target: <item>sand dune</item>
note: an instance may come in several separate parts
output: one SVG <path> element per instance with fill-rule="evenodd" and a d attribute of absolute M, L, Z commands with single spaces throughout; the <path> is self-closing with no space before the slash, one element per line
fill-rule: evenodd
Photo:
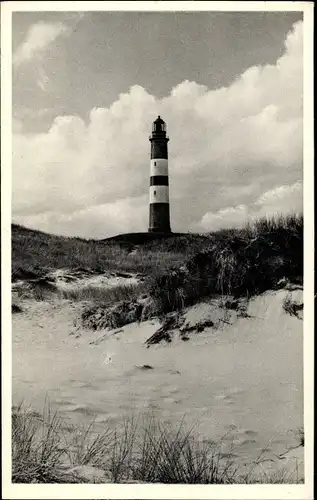
<path fill-rule="evenodd" d="M 124 416 L 150 411 L 165 421 L 178 422 L 184 417 L 189 425 L 196 423 L 200 436 L 209 439 L 223 439 L 224 453 L 229 448 L 242 465 L 254 461 L 265 448 L 257 474 L 286 467 L 303 477 L 303 448 L 298 448 L 297 430 L 303 426 L 303 398 L 302 361 L 303 349 L 302 322 L 300 318 L 287 314 L 282 307 L 285 298 L 290 292 L 295 300 L 301 300 L 302 291 L 268 292 L 251 300 L 248 305 L 248 317 L 239 317 L 236 311 L 219 308 L 219 301 L 214 299 L 185 310 L 185 321 L 190 325 L 209 318 L 215 325 L 199 333 L 190 333 L 188 343 L 182 340 L 176 330 L 171 343 L 162 343 L 146 348 L 145 342 L 160 325 L 157 320 L 128 325 L 118 330 L 93 332 L 81 329 L 77 321 L 83 304 L 59 299 L 47 301 L 24 300 L 21 305 L 24 312 L 13 315 L 13 399 L 15 404 L 22 401 L 41 411 L 46 397 L 71 423 L 85 423 L 96 417 L 96 426 L 114 425 Z"/>

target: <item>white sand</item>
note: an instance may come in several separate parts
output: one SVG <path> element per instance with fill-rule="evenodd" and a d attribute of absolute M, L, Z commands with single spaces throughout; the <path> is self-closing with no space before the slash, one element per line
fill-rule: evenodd
<path fill-rule="evenodd" d="M 13 315 L 13 398 L 15 404 L 23 400 L 39 410 L 43 408 L 45 397 L 74 423 L 89 422 L 95 414 L 98 426 L 113 425 L 124 416 L 150 409 L 163 419 L 178 423 L 185 415 L 187 424 L 197 422 L 197 430 L 201 437 L 219 439 L 227 433 L 224 443 L 233 441 L 234 451 L 241 464 L 257 459 L 263 448 L 267 447 L 260 472 L 285 466 L 292 471 L 299 465 L 299 475 L 303 474 L 302 460 L 303 448 L 290 453 L 283 459 L 276 459 L 278 455 L 299 443 L 295 433 L 303 424 L 303 324 L 301 320 L 286 313 L 281 306 L 287 291 L 267 293 L 252 300 L 249 305 L 250 318 L 236 318 L 233 312 L 228 317 L 230 324 L 223 322 L 217 329 L 209 328 L 198 334 L 190 334 L 190 341 L 184 342 L 177 337 L 171 344 L 164 343 L 146 348 L 144 342 L 159 326 L 157 321 L 128 325 L 117 333 L 104 331 L 92 332 L 73 326 L 82 306 L 65 301 L 47 302 L 25 301 L 22 305 L 24 312 Z M 214 320 L 224 317 L 224 312 L 213 303 L 196 305 L 187 312 L 187 319 L 192 323 L 208 317 Z M 146 364 L 151 365 L 153 370 L 142 370 L 138 367 Z M 301 292 L 295 290 L 292 295 L 299 300 Z"/>

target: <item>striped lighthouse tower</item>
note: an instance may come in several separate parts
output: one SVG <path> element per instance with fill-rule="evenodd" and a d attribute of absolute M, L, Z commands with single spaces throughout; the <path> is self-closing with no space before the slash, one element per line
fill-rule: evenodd
<path fill-rule="evenodd" d="M 170 223 L 169 192 L 168 169 L 168 151 L 167 144 L 169 139 L 166 135 L 166 123 L 159 117 L 153 122 L 152 133 L 149 139 L 151 143 L 150 185 L 149 202 L 149 232 L 157 232 L 166 233 L 171 232 Z"/>

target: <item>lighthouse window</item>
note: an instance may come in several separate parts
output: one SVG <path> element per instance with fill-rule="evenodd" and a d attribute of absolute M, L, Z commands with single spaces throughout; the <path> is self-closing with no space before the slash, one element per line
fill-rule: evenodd
<path fill-rule="evenodd" d="M 154 190 L 154 197 L 156 194 L 156 190 Z"/>
<path fill-rule="evenodd" d="M 156 162 L 154 162 L 154 166 L 156 166 Z"/>

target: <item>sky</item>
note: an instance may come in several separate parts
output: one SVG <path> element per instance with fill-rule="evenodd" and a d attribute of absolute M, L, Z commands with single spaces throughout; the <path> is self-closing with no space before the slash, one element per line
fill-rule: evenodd
<path fill-rule="evenodd" d="M 169 163 L 171 226 L 174 232 L 204 232 L 231 227 L 239 227 L 258 217 L 302 212 L 303 142 L 303 34 L 302 13 L 290 12 L 64 12 L 17 12 L 12 15 L 12 99 L 13 121 L 12 212 L 13 222 L 55 234 L 88 238 L 103 238 L 125 232 L 147 231 L 148 221 L 150 147 L 149 138 L 152 123 L 159 113 L 166 122 L 169 138 Z"/>

